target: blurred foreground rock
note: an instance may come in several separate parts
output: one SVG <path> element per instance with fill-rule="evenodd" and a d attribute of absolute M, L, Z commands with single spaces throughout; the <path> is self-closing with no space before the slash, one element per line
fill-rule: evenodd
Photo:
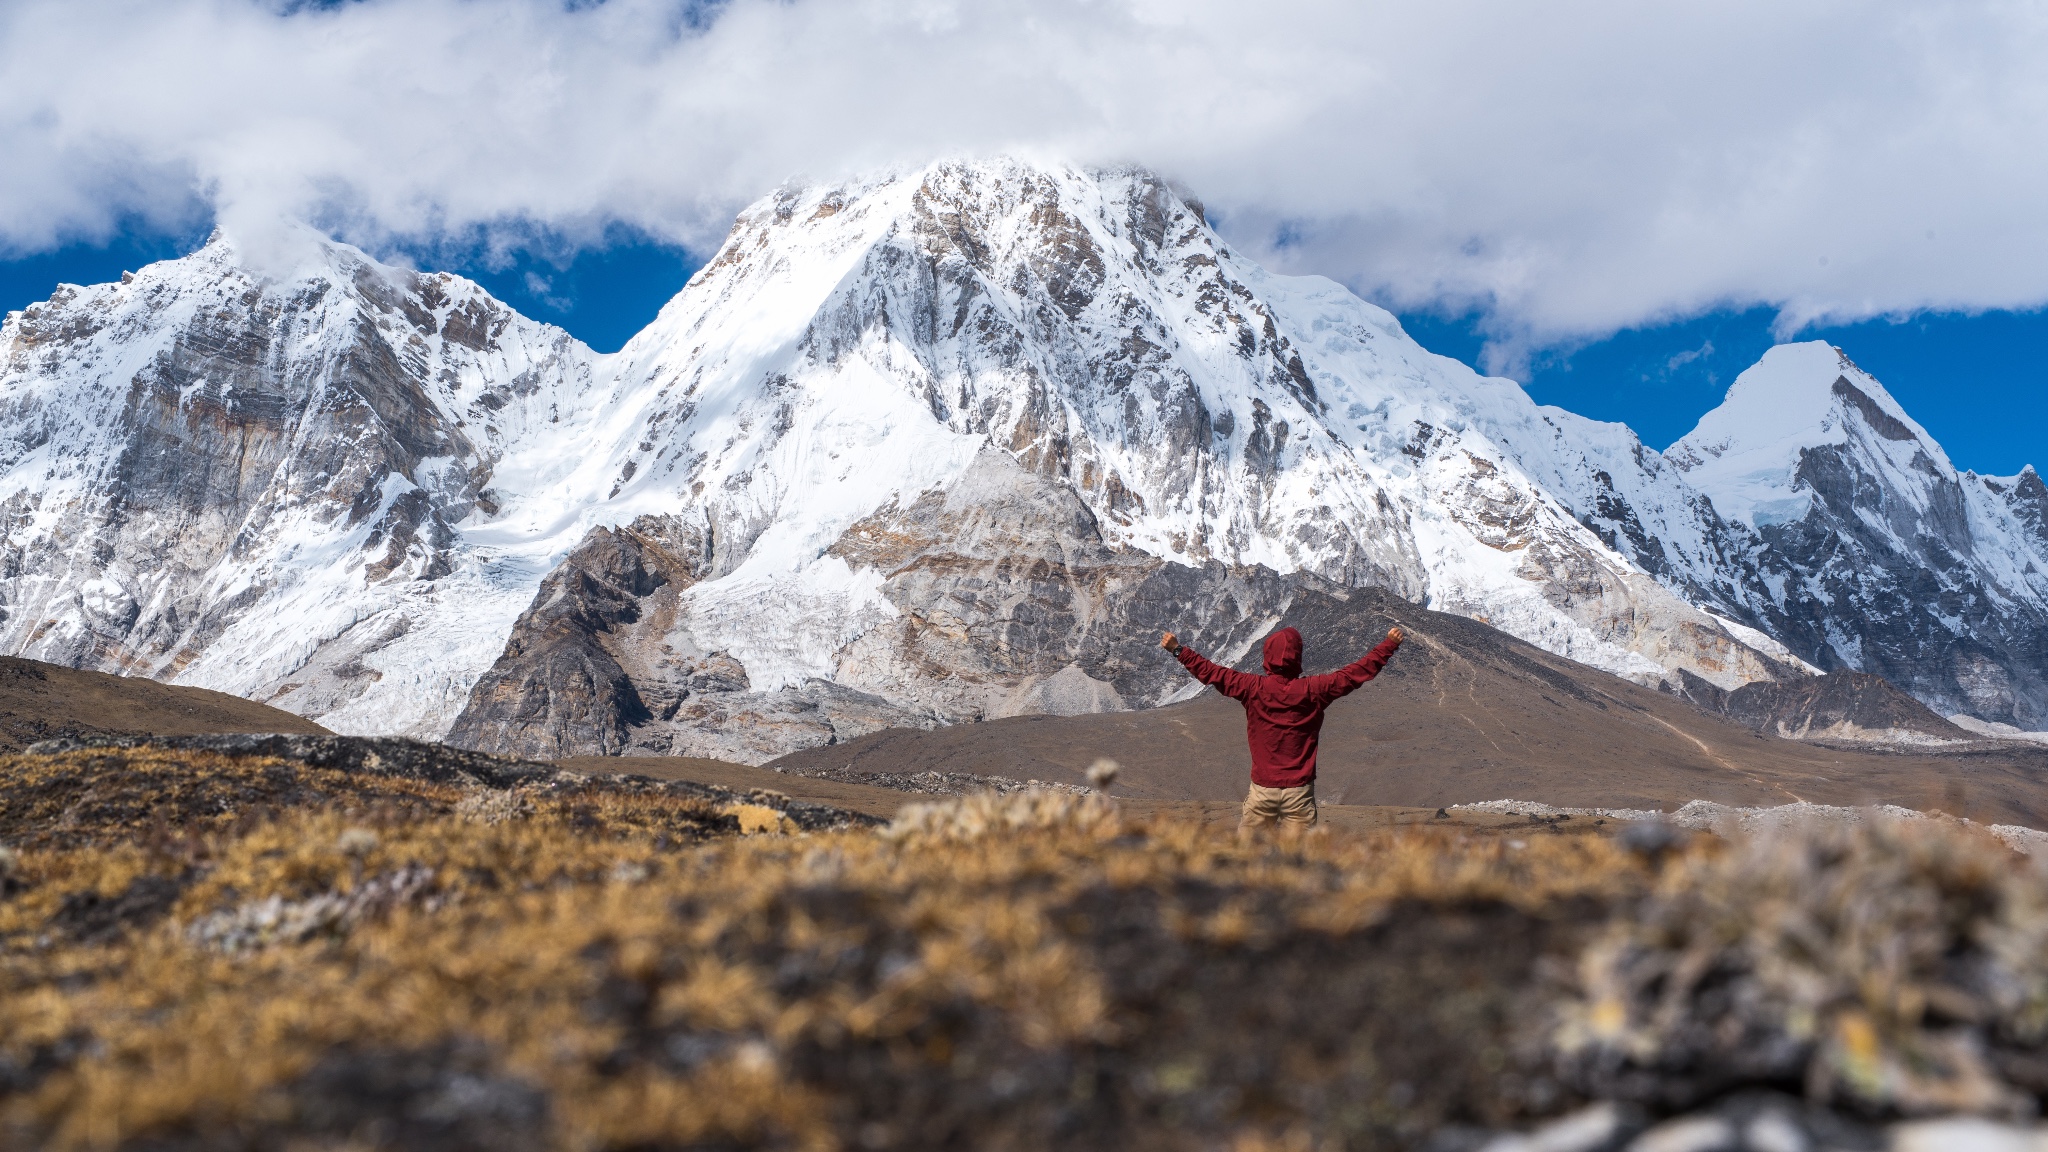
<path fill-rule="evenodd" d="M 1739 1094 L 1709 1108 L 1652 1122 L 1641 1113 L 1607 1103 L 1596 1104 L 1524 1132 L 1496 1133 L 1454 1128 L 1441 1131 L 1426 1145 L 1428 1152 L 2043 1152 L 2048 1149 L 2048 1127 L 1965 1116 L 1884 1124 L 1850 1118 L 1782 1094 Z"/>

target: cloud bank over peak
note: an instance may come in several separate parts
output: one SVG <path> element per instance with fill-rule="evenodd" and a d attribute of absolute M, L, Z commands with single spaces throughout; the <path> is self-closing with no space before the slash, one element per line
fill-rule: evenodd
<path fill-rule="evenodd" d="M 372 0 L 317 6 L 226 0 L 11 0 L 0 12 L 0 249 L 20 253 L 105 234 L 125 218 L 188 219 L 210 213 L 256 248 L 284 217 L 306 218 L 355 241 L 532 227 L 595 240 L 613 222 L 708 250 L 738 207 L 795 174 L 824 180 L 961 153 L 1146 164 L 1197 189 L 1232 242 L 1287 270 L 1323 272 L 1398 308 L 1482 306 L 1504 349 L 1595 335 L 1726 305 L 1772 305 L 1786 327 L 1921 309 L 2024 307 L 2048 301 L 2048 70 L 2048 9 L 2004 3 L 1876 4 L 1791 0 L 1659 4 L 1590 0 L 1543 5 L 1176 0 L 619 0 Z"/>

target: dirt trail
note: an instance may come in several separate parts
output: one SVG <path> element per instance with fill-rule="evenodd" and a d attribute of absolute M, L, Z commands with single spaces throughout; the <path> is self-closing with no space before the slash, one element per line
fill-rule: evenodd
<path fill-rule="evenodd" d="M 1762 787 L 1769 788 L 1781 793 L 1795 802 L 1805 802 L 1804 797 L 1777 782 L 1763 778 L 1720 755 L 1707 742 L 1660 717 L 1651 717 L 1659 724 L 1697 746 L 1701 753 L 1717 765 Z"/>

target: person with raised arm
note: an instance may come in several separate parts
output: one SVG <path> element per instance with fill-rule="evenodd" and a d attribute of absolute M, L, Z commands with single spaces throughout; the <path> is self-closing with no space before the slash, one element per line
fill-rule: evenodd
<path fill-rule="evenodd" d="M 1166 631 L 1159 645 L 1174 656 L 1191 675 L 1244 706 L 1252 764 L 1250 789 L 1241 812 L 1239 832 L 1248 833 L 1280 825 L 1292 829 L 1308 829 L 1319 821 L 1314 788 L 1320 732 L 1328 706 L 1374 678 L 1406 637 L 1397 625 L 1366 656 L 1332 673 L 1302 677 L 1303 641 L 1295 627 L 1282 628 L 1266 639 L 1263 650 L 1264 676 L 1241 673 L 1208 660 Z"/>

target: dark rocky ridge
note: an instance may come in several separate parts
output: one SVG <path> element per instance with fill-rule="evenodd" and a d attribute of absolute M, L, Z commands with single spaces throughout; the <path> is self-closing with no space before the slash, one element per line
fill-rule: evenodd
<path fill-rule="evenodd" d="M 1728 692 L 1689 676 L 1685 683 L 1687 697 L 1707 710 L 1717 712 L 1751 728 L 1787 738 L 1893 742 L 1910 741 L 1917 737 L 1930 742 L 1970 743 L 1980 738 L 1954 725 L 1882 677 L 1842 668 L 1824 675 L 1748 684 Z"/>
<path fill-rule="evenodd" d="M 931 725 L 932 716 L 822 680 L 770 692 L 753 692 L 744 665 L 724 652 L 701 652 L 673 636 L 681 594 L 714 569 L 717 554 L 711 534 L 676 517 L 643 517 L 621 529 L 594 529 L 544 582 L 531 607 L 519 618 L 500 658 L 479 681 L 447 736 L 450 744 L 506 755 L 552 759 L 612 755 L 696 755 L 759 763 L 791 745 L 826 744 L 889 727 Z"/>

